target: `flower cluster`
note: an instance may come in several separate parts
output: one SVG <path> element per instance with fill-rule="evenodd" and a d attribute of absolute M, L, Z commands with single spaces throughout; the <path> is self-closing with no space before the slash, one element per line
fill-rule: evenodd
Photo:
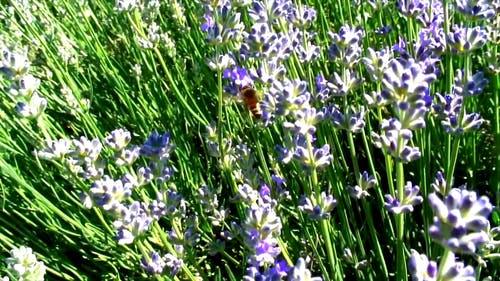
<path fill-rule="evenodd" d="M 423 203 L 423 197 L 418 195 L 420 188 L 408 181 L 404 188 L 404 193 L 402 196 L 402 200 L 398 200 L 399 196 L 397 190 L 394 198 L 389 194 L 385 195 L 386 200 L 385 207 L 391 212 L 395 214 L 405 213 L 412 212 L 415 205 Z"/>
<path fill-rule="evenodd" d="M 348 190 L 351 197 L 354 198 L 360 199 L 369 196 L 368 190 L 377 184 L 376 180 L 373 176 L 369 175 L 367 171 L 364 171 L 360 176 L 358 185 L 354 186 L 347 186 L 347 190 Z"/>
<path fill-rule="evenodd" d="M 141 0 L 116 0 L 114 9 L 118 12 L 125 13 L 130 13 L 134 11 L 138 11 L 140 22 L 134 22 L 135 28 L 131 29 L 135 34 L 137 44 L 143 48 L 148 49 L 159 47 L 165 49 L 167 55 L 174 58 L 176 54 L 175 43 L 167 32 L 161 32 L 160 27 L 156 21 L 160 13 L 161 5 L 160 1 L 156 0 L 147 1 Z M 184 9 L 176 2 L 172 1 L 168 6 L 175 13 L 174 16 L 180 23 L 185 21 L 184 15 L 178 13 Z"/>
<path fill-rule="evenodd" d="M 13 249 L 9 252 L 11 256 L 6 258 L 7 269 L 11 277 L 15 278 L 15 280 L 43 281 L 46 272 L 46 268 L 43 262 L 37 261 L 37 259 L 31 248 L 23 246 Z M 1 279 L 4 280 L 9 280 L 8 276 Z"/>
<path fill-rule="evenodd" d="M 334 208 L 337 204 L 337 200 L 334 199 L 332 195 L 328 195 L 323 191 L 318 201 L 313 191 L 309 199 L 304 194 L 299 205 L 299 210 L 309 215 L 310 219 L 326 219 L 330 217 L 330 213 Z"/>
<path fill-rule="evenodd" d="M 436 100 L 433 106 L 434 114 L 441 120 L 441 124 L 447 133 L 460 135 L 469 132 L 478 130 L 485 121 L 478 113 L 467 113 L 463 105 L 464 99 L 481 94 L 488 82 L 484 77 L 484 73 L 480 72 L 466 78 L 462 70 L 457 70 L 455 79 L 455 83 L 452 94 L 445 94 L 444 96 L 438 93 L 436 95 Z"/>
<path fill-rule="evenodd" d="M 98 138 L 90 140 L 85 137 L 73 140 L 63 139 L 52 141 L 47 141 L 47 147 L 35 153 L 41 158 L 62 161 L 74 175 L 86 179 L 93 180 L 91 187 L 82 197 L 85 206 L 89 208 L 93 206 L 99 207 L 114 219 L 113 225 L 116 230 L 118 244 L 131 244 L 140 236 L 148 231 L 154 221 L 166 216 L 172 219 L 184 217 L 186 207 L 182 195 L 173 188 L 158 191 L 156 199 L 147 202 L 132 200 L 133 191 L 141 192 L 139 188 L 151 182 L 162 184 L 170 179 L 174 171 L 169 162 L 172 152 L 175 147 L 171 142 L 170 133 L 160 134 L 153 132 L 142 146 L 130 145 L 131 133 L 123 129 L 118 129 L 111 132 L 105 139 L 105 147 Z M 165 265 L 169 267 L 171 275 L 179 270 L 182 260 L 178 260 L 175 256 L 167 256 L 160 258 L 152 254 L 150 257 L 144 257 L 143 266 L 152 273 L 157 273 L 162 270 Z M 128 169 L 118 180 L 105 173 L 105 148 L 111 151 L 111 158 L 117 166 Z M 178 254 L 185 250 L 183 243 L 191 238 L 190 243 L 196 240 L 196 235 L 189 230 L 185 233 L 172 233 L 170 237 Z M 140 166 L 134 169 L 133 165 L 140 156 L 150 160 L 146 166 Z M 186 240 L 180 239 L 181 234 Z"/>
<path fill-rule="evenodd" d="M 480 245 L 489 241 L 489 237 L 486 230 L 489 229 L 489 222 L 487 218 L 492 211 L 492 206 L 488 197 L 484 196 L 477 198 L 476 192 L 467 190 L 463 185 L 461 188 L 452 188 L 443 200 L 435 193 L 429 194 L 428 198 L 435 215 L 433 219 L 433 223 L 429 230 L 430 236 L 444 247 L 454 252 L 467 253 L 475 253 Z"/>
<path fill-rule="evenodd" d="M 414 280 L 437 281 L 437 280 L 464 281 L 471 281 L 476 280 L 475 275 L 475 269 L 471 266 L 465 266 L 463 262 L 456 261 L 454 253 L 449 253 L 446 259 L 442 260 L 439 268 L 435 261 L 430 261 L 426 255 L 420 254 L 415 250 L 411 248 L 411 255 L 408 264 L 408 268 Z M 441 272 L 440 276 L 437 275 Z"/>
<path fill-rule="evenodd" d="M 16 103 L 15 109 L 18 114 L 24 118 L 33 119 L 43 113 L 47 106 L 47 100 L 39 95 L 38 90 L 40 83 L 39 79 L 28 73 L 31 64 L 28 58 L 27 50 L 26 49 L 21 52 L 12 51 L 0 45 L 0 50 L 1 54 L 0 61 L 0 73 L 11 82 L 7 90 L 11 97 Z"/>

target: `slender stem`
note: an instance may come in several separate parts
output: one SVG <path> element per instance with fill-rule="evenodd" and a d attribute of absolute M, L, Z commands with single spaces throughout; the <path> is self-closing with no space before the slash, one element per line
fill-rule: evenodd
<path fill-rule="evenodd" d="M 407 280 L 407 276 L 406 261 L 404 250 L 404 244 L 403 240 L 404 236 L 404 213 L 396 214 L 397 226 L 397 276 L 398 276 L 397 280 Z M 404 189 L 404 170 L 402 161 L 397 161 L 396 164 L 397 184 L 398 188 L 398 198 L 399 202 L 403 203 Z"/>

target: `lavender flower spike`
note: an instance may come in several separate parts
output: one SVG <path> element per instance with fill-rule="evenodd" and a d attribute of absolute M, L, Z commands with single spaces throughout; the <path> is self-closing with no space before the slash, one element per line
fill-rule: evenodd
<path fill-rule="evenodd" d="M 437 265 L 435 261 L 429 261 L 428 257 L 424 254 L 420 254 L 415 250 L 411 248 L 411 255 L 408 264 L 408 268 L 410 272 L 413 279 L 411 280 L 428 281 L 433 281 L 437 280 L 438 269 Z"/>
<path fill-rule="evenodd" d="M 404 192 L 402 201 L 397 200 L 398 196 L 397 190 L 394 198 L 389 194 L 385 195 L 387 203 L 384 204 L 387 209 L 391 212 L 396 214 L 412 212 L 413 210 L 413 206 L 419 204 L 423 203 L 423 198 L 417 195 L 419 191 L 419 187 L 417 185 L 413 185 L 409 180 L 404 188 Z"/>
<path fill-rule="evenodd" d="M 429 200 L 432 208 L 435 214 L 434 222 L 429 229 L 429 233 L 432 238 L 445 247 L 455 252 L 470 253 L 475 253 L 477 249 L 480 245 L 489 241 L 489 237 L 486 231 L 491 227 L 487 218 L 492 211 L 493 207 L 490 202 L 488 197 L 484 196 L 477 198 L 477 194 L 473 191 L 468 191 L 464 186 L 461 188 L 453 188 L 442 201 L 437 194 L 433 193 L 429 194 Z"/>

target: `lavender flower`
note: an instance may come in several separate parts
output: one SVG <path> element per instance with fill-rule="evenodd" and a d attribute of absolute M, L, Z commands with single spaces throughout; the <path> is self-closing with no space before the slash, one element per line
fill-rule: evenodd
<path fill-rule="evenodd" d="M 309 103 L 311 95 L 306 88 L 308 87 L 307 82 L 299 80 L 290 81 L 286 78 L 283 82 L 277 81 L 273 84 L 270 90 L 270 94 L 275 97 L 277 104 L 276 115 L 281 116 L 286 116 L 294 113 L 294 111 L 299 111 L 310 107 Z"/>
<path fill-rule="evenodd" d="M 299 210 L 309 215 L 310 219 L 325 219 L 329 218 L 331 213 L 337 204 L 337 200 L 332 197 L 332 195 L 328 195 L 323 191 L 320 198 L 319 203 L 313 191 L 310 197 L 303 195 L 299 204 Z"/>
<path fill-rule="evenodd" d="M 112 223 L 117 230 L 117 238 L 118 244 L 122 245 L 126 244 L 130 244 L 140 235 L 148 230 L 150 226 L 154 219 L 147 215 L 145 203 L 134 201 L 132 204 L 121 209 L 121 213 L 119 218 Z"/>
<path fill-rule="evenodd" d="M 154 131 L 148 138 L 140 150 L 141 155 L 150 158 L 154 161 L 164 161 L 169 159 L 171 153 L 176 146 L 170 143 L 170 133 L 167 132 L 161 135 Z"/>
<path fill-rule="evenodd" d="M 132 191 L 129 186 L 124 185 L 121 180 L 114 180 L 106 174 L 102 179 L 95 181 L 89 191 L 90 196 L 97 205 L 107 211 L 112 211 L 117 209 L 121 206 L 122 202 L 129 198 L 131 195 Z"/>
<path fill-rule="evenodd" d="M 29 101 L 25 102 L 18 102 L 16 105 L 16 112 L 21 116 L 28 119 L 33 119 L 37 117 L 42 114 L 45 110 L 47 106 L 47 101 L 46 99 L 41 97 L 35 92 L 32 96 Z"/>
<path fill-rule="evenodd" d="M 127 147 L 115 152 L 114 157 L 115 163 L 119 166 L 129 166 L 133 164 L 138 158 L 140 155 L 140 151 L 141 147 L 140 146 L 132 145 L 134 146 Z"/>
<path fill-rule="evenodd" d="M 408 269 L 413 279 L 411 280 L 428 281 L 437 281 L 438 267 L 435 261 L 429 261 L 428 257 L 424 254 L 420 254 L 415 250 L 411 248 L 411 254 L 410 258 L 408 262 Z"/>
<path fill-rule="evenodd" d="M 265 23 L 271 26 L 279 24 L 279 20 L 287 17 L 291 5 L 291 1 L 283 0 L 275 0 L 271 1 L 254 1 L 252 7 L 248 12 L 251 19 L 257 22 Z"/>
<path fill-rule="evenodd" d="M 482 28 L 478 26 L 473 28 L 466 28 L 455 25 L 452 30 L 448 35 L 447 41 L 450 47 L 452 53 L 457 54 L 463 54 L 480 48 L 486 44 L 488 37 L 487 32 Z"/>
<path fill-rule="evenodd" d="M 156 274 L 162 274 L 165 266 L 166 264 L 163 258 L 162 258 L 158 252 L 151 252 L 148 257 L 143 257 L 141 261 L 141 267 L 148 271 L 149 273 Z"/>
<path fill-rule="evenodd" d="M 9 90 L 9 94 L 17 98 L 22 98 L 26 100 L 30 100 L 40 85 L 40 79 L 37 78 L 30 74 L 26 74 L 28 75 L 21 76 L 19 80 L 12 84 Z"/>
<path fill-rule="evenodd" d="M 289 10 L 287 18 L 289 22 L 291 22 L 294 26 L 299 28 L 301 29 L 305 29 L 309 27 L 316 18 L 316 10 L 306 5 L 302 5 L 298 6 L 292 5 Z"/>
<path fill-rule="evenodd" d="M 311 273 L 306 267 L 306 262 L 303 258 L 299 258 L 296 264 L 293 268 L 292 267 L 288 273 L 288 281 L 320 281 L 323 279 L 320 277 L 313 277 L 312 278 Z"/>
<path fill-rule="evenodd" d="M 464 111 L 462 118 L 455 115 L 451 115 L 442 120 L 441 123 L 447 133 L 459 135 L 473 131 L 477 131 L 482 125 L 486 121 L 477 113 L 473 113 L 469 114 Z"/>
<path fill-rule="evenodd" d="M 402 14 L 407 17 L 416 17 L 423 13 L 427 8 L 429 6 L 429 2 L 425 0 L 399 0 L 396 2 L 397 6 L 397 7 L 401 14 Z"/>
<path fill-rule="evenodd" d="M 436 175 L 435 181 L 432 184 L 431 182 L 431 186 L 435 192 L 441 195 L 443 195 L 445 194 L 446 186 L 446 180 L 443 175 L 441 171 L 438 171 Z"/>
<path fill-rule="evenodd" d="M 330 153 L 330 148 L 328 144 L 326 144 L 320 148 L 312 147 L 310 152 L 307 144 L 305 139 L 301 136 L 297 136 L 294 140 L 294 152 L 290 151 L 282 150 L 282 152 L 291 153 L 291 156 L 301 164 L 305 168 L 309 170 L 313 168 L 319 170 L 329 165 L 333 157 Z M 284 162 L 287 160 L 290 155 L 283 154 L 281 158 Z"/>
<path fill-rule="evenodd" d="M 312 108 L 307 108 L 299 111 L 299 110 L 295 111 L 294 114 L 296 119 L 294 123 L 288 122 L 283 122 L 283 126 L 291 131 L 295 134 L 303 135 L 310 134 L 314 134 L 316 130 L 316 125 L 324 119 L 324 112 L 317 112 L 315 108 L 311 107 Z"/>
<path fill-rule="evenodd" d="M 117 130 L 113 130 L 105 139 L 105 142 L 109 147 L 115 151 L 119 151 L 126 147 L 130 141 L 131 139 L 131 135 L 129 131 L 122 129 L 115 129 Z"/>
<path fill-rule="evenodd" d="M 420 158 L 421 154 L 418 147 L 413 147 L 407 146 L 408 141 L 411 140 L 413 134 L 412 134 L 411 130 L 402 128 L 402 124 L 395 118 L 389 120 L 385 119 L 382 122 L 381 128 L 386 134 L 379 135 L 373 132 L 372 133 L 373 141 L 376 147 L 384 149 L 386 151 L 397 160 L 405 163 L 413 161 Z M 400 138 L 402 140 L 400 143 Z"/>
<path fill-rule="evenodd" d="M 337 34 L 330 32 L 329 31 L 329 35 L 333 42 L 329 49 L 328 53 L 330 59 L 337 61 L 342 65 L 348 68 L 352 68 L 358 63 L 362 50 L 360 44 L 364 34 L 363 30 L 359 27 L 352 28 L 347 25 L 344 25 Z"/>
<path fill-rule="evenodd" d="M 494 8 L 491 3 L 491 0 L 455 0 L 454 3 L 458 11 L 469 18 L 471 20 L 482 20 L 490 18 L 497 14 Z"/>
<path fill-rule="evenodd" d="M 444 21 L 444 10 L 442 1 L 431 1 L 430 0 L 431 4 L 427 9 L 424 9 L 422 13 L 418 16 L 417 17 L 417 22 L 423 26 L 424 28 L 428 28 L 429 26 L 435 24 L 433 25 L 441 26 Z"/>
<path fill-rule="evenodd" d="M 178 258 L 173 255 L 169 253 L 163 257 L 164 261 L 170 272 L 169 276 L 172 278 L 176 275 L 181 268 L 183 264 L 183 260 L 180 258 Z"/>
<path fill-rule="evenodd" d="M 27 74 L 28 71 L 31 64 L 28 59 L 28 56 L 26 48 L 22 53 L 13 52 L 4 48 L 2 51 L 2 56 L 0 62 L 0 72 L 4 74 L 7 79 L 17 80 Z"/>
<path fill-rule="evenodd" d="M 468 96 L 474 96 L 479 94 L 483 92 L 484 88 L 488 85 L 488 79 L 484 78 L 484 74 L 481 71 L 471 76 L 465 77 L 462 70 L 458 69 L 456 72 L 455 83 L 453 91 L 458 95 L 467 97 Z"/>
<path fill-rule="evenodd" d="M 247 260 L 253 267 L 265 267 L 274 264 L 275 258 L 281 251 L 276 237 L 280 234 L 282 225 L 279 217 L 276 213 L 274 209 L 276 205 L 276 201 L 271 199 L 268 194 L 268 189 L 264 186 L 259 195 L 256 201 L 252 203 L 246 210 L 246 218 L 242 227 L 245 234 L 245 244 L 251 253 Z"/>
<path fill-rule="evenodd" d="M 409 102 L 418 101 L 421 97 L 425 96 L 429 88 L 430 83 L 436 80 L 436 74 L 426 74 L 425 69 L 421 63 L 417 62 L 413 59 L 404 60 L 398 59 L 392 59 L 387 70 L 384 74 L 383 85 L 386 87 L 382 93 L 382 97 L 386 100 L 396 102 Z"/>
<path fill-rule="evenodd" d="M 225 2 L 226 5 L 222 5 L 213 10 L 213 14 L 205 14 L 205 18 L 206 22 L 201 27 L 202 31 L 207 33 L 205 40 L 209 45 L 222 45 L 231 44 L 239 38 L 244 27 L 240 20 L 241 14 L 237 12 L 231 7 L 229 2 Z"/>
<path fill-rule="evenodd" d="M 11 256 L 5 259 L 10 276 L 18 280 L 43 281 L 46 271 L 46 267 L 43 262 L 37 260 L 36 256 L 33 253 L 31 248 L 23 246 L 13 249 L 9 252 Z"/>
<path fill-rule="evenodd" d="M 446 260 L 441 261 L 439 267 L 438 267 L 435 261 L 430 261 L 426 255 L 420 254 L 415 250 L 411 249 L 411 255 L 408 266 L 410 272 L 414 280 L 429 281 L 445 280 L 450 281 L 472 281 L 476 280 L 474 268 L 470 266 L 465 266 L 463 262 L 456 261 L 454 253 L 448 253 Z M 437 276 L 439 272 L 441 275 Z M 442 267 L 442 269 L 438 268 Z"/>
<path fill-rule="evenodd" d="M 60 139 L 58 140 L 46 140 L 46 147 L 39 151 L 35 151 L 34 153 L 39 157 L 43 159 L 49 160 L 50 159 L 57 159 L 62 160 L 66 155 L 70 153 L 71 143 L 71 141 L 67 139 Z"/>
<path fill-rule="evenodd" d="M 477 248 L 482 244 L 489 241 L 489 237 L 486 231 L 490 226 L 487 218 L 492 211 L 493 206 L 491 204 L 488 197 L 484 196 L 477 198 L 477 194 L 462 187 L 463 188 L 453 188 L 446 196 L 443 201 L 434 193 L 429 194 L 428 198 L 435 215 L 432 226 L 429 229 L 429 233 L 432 238 L 440 244 L 454 252 L 475 253 Z"/>
<path fill-rule="evenodd" d="M 335 72 L 330 80 L 327 84 L 327 86 L 333 94 L 335 96 L 345 96 L 357 89 L 359 85 L 363 82 L 363 79 L 358 77 L 358 75 L 356 71 L 348 69 L 345 69 L 342 76 Z"/>
<path fill-rule="evenodd" d="M 275 264 L 267 268 L 262 271 L 259 266 L 252 266 L 247 269 L 247 274 L 243 278 L 244 281 L 267 280 L 281 280 L 287 276 L 287 272 L 291 269 L 290 268 L 285 261 L 276 260 Z"/>
<path fill-rule="evenodd" d="M 394 198 L 389 194 L 385 195 L 385 199 L 388 202 L 384 204 L 387 209 L 391 212 L 395 214 L 405 213 L 412 212 L 414 206 L 423 202 L 423 198 L 417 195 L 419 192 L 419 188 L 417 185 L 413 185 L 409 180 L 404 187 L 404 193 L 401 202 L 398 198 L 398 194 L 397 190 Z"/>
<path fill-rule="evenodd" d="M 254 84 L 252 79 L 247 72 L 247 70 L 248 69 L 235 67 L 236 68 L 229 68 L 225 69 L 223 73 L 223 77 L 231 80 L 233 84 L 239 87 L 250 85 L 250 86 Z M 239 90 L 238 88 L 237 91 L 233 94 L 237 94 Z"/>
<path fill-rule="evenodd" d="M 289 36 L 293 41 L 292 45 L 294 45 L 294 52 L 296 53 L 300 63 L 305 63 L 310 62 L 319 58 L 320 56 L 320 47 L 313 44 L 316 33 L 312 33 L 303 31 L 295 28 L 290 31 Z"/>
<path fill-rule="evenodd" d="M 384 73 L 389 68 L 389 63 L 393 57 L 393 52 L 389 48 L 385 48 L 378 51 L 376 51 L 369 47 L 367 50 L 369 54 L 365 57 L 361 58 L 361 60 L 373 81 L 376 82 L 382 81 Z"/>
<path fill-rule="evenodd" d="M 358 185 L 354 186 L 348 186 L 346 187 L 351 197 L 359 199 L 369 196 L 368 190 L 377 184 L 376 180 L 373 176 L 369 175 L 367 171 L 365 171 L 361 174 Z"/>
<path fill-rule="evenodd" d="M 350 107 L 347 109 L 347 113 L 345 115 L 333 105 L 331 112 L 328 113 L 328 117 L 332 119 L 334 128 L 341 129 L 356 133 L 361 132 L 365 125 L 364 117 L 366 112 L 363 106 L 359 107 L 359 112 L 356 112 L 354 108 Z"/>

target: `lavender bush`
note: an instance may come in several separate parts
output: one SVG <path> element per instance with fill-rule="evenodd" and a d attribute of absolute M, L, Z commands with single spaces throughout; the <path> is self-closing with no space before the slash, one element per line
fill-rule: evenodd
<path fill-rule="evenodd" d="M 1 194 L 0 239 L 3 280 L 494 280 L 498 277 L 500 217 L 497 209 L 500 191 L 500 70 L 499 1 L 382 1 L 201 0 L 197 1 L 47 1 L 15 0 L 0 5 L 0 20 L 5 28 L 0 30 L 0 178 Z M 252 87 L 257 95 L 247 100 L 239 92 Z"/>

